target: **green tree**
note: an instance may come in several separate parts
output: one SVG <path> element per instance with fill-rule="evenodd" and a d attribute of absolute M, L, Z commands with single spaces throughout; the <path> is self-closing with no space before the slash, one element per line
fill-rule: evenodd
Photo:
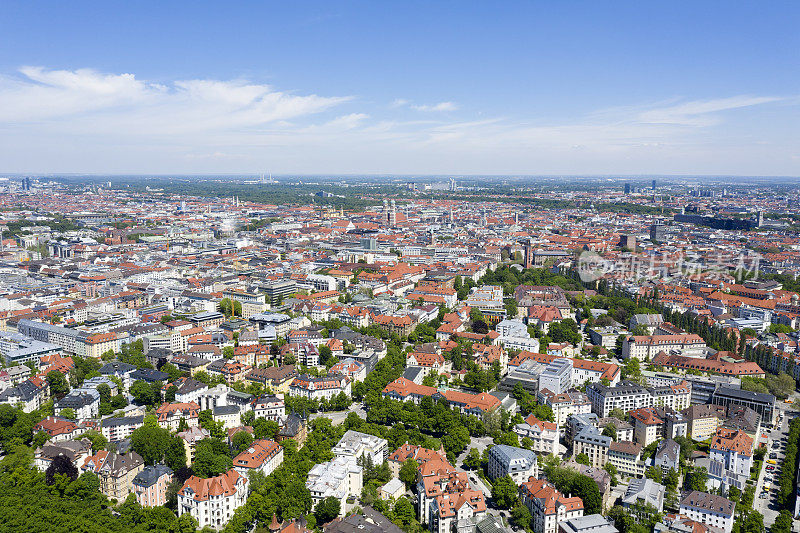
<path fill-rule="evenodd" d="M 56 370 L 52 370 L 47 373 L 46 379 L 51 395 L 61 398 L 70 391 L 69 384 L 64 374 Z"/>
<path fill-rule="evenodd" d="M 601 435 L 610 437 L 612 440 L 617 441 L 617 432 L 616 425 L 612 423 L 608 423 L 604 428 Z"/>
<path fill-rule="evenodd" d="M 131 448 L 141 456 L 146 465 L 150 465 L 160 462 L 164 462 L 175 471 L 182 467 L 186 466 L 186 457 L 184 443 L 179 437 L 171 435 L 168 429 L 159 427 L 156 419 L 152 414 L 145 417 L 142 427 L 135 429 L 131 436 Z"/>
<path fill-rule="evenodd" d="M 706 487 L 708 476 L 707 470 L 704 466 L 703 467 L 695 468 L 687 473 L 684 480 L 684 487 L 689 490 L 701 491 L 702 492 L 706 491 Z"/>
<path fill-rule="evenodd" d="M 552 340 L 554 342 L 558 343 L 567 342 L 574 345 L 579 344 L 582 340 L 577 323 L 573 319 L 568 318 L 551 324 L 548 330 L 548 335 Z"/>
<path fill-rule="evenodd" d="M 138 404 L 146 406 L 155 406 L 160 401 L 160 397 L 156 398 L 153 392 L 152 386 L 143 380 L 137 380 L 130 387 L 130 393 Z"/>
<path fill-rule="evenodd" d="M 95 453 L 102 450 L 105 450 L 108 444 L 108 440 L 99 432 L 95 430 L 89 430 L 84 433 L 80 438 L 85 438 L 89 440 L 92 444 L 92 451 Z"/>
<path fill-rule="evenodd" d="M 621 409 L 615 407 L 609 412 L 609 416 L 615 418 L 622 421 L 626 421 L 627 417 L 626 413 Z"/>
<path fill-rule="evenodd" d="M 413 504 L 405 496 L 401 496 L 396 502 L 394 506 L 394 511 L 395 517 L 401 521 L 407 527 L 416 521 Z"/>
<path fill-rule="evenodd" d="M 196 446 L 195 458 L 193 463 L 192 468 L 196 475 L 206 478 L 216 476 L 229 470 L 232 466 L 232 461 L 228 451 L 227 445 L 220 439 L 212 437 L 200 440 Z"/>
<path fill-rule="evenodd" d="M 517 527 L 522 529 L 528 531 L 531 526 L 532 517 L 530 512 L 527 507 L 518 500 L 511 511 L 511 523 Z"/>
<path fill-rule="evenodd" d="M 407 459 L 403 464 L 400 469 L 398 477 L 405 485 L 407 489 L 410 489 L 416 482 L 417 473 L 419 466 L 418 462 L 413 459 Z"/>
<path fill-rule="evenodd" d="M 333 356 L 332 351 L 328 346 L 323 344 L 319 346 L 318 350 L 319 352 L 319 359 L 320 363 L 328 368 L 332 366 L 337 362 L 335 357 Z"/>
<path fill-rule="evenodd" d="M 784 509 L 779 514 L 775 520 L 773 525 L 770 529 L 771 533 L 791 533 L 792 529 L 793 521 L 792 512 L 788 510 Z"/>
<path fill-rule="evenodd" d="M 498 478 L 493 482 L 491 492 L 492 498 L 497 506 L 502 509 L 508 509 L 512 508 L 516 501 L 517 497 L 517 486 L 509 475 Z"/>
<path fill-rule="evenodd" d="M 469 470 L 478 470 L 481 466 L 481 455 L 479 451 L 475 448 L 471 448 L 468 453 L 464 460 L 463 467 Z"/>
<path fill-rule="evenodd" d="M 76 412 L 71 408 L 65 408 L 60 410 L 60 415 L 65 418 L 72 420 L 76 420 L 77 418 Z"/>
<path fill-rule="evenodd" d="M 660 467 L 655 466 L 651 466 L 646 469 L 645 473 L 645 477 L 650 479 L 658 483 L 662 483 L 662 471 Z"/>
<path fill-rule="evenodd" d="M 575 457 L 576 462 L 587 466 L 591 466 L 591 461 L 587 454 L 581 453 Z"/>
<path fill-rule="evenodd" d="M 341 510 L 341 505 L 339 499 L 329 496 L 320 501 L 315 507 L 314 514 L 318 524 L 325 524 L 338 517 Z"/>
<path fill-rule="evenodd" d="M 253 438 L 248 431 L 239 431 L 232 437 L 231 442 L 232 446 L 236 453 L 240 453 L 249 448 L 253 441 Z"/>

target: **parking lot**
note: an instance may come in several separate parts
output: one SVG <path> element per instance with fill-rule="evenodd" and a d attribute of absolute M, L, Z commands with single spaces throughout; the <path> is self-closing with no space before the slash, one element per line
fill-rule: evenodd
<path fill-rule="evenodd" d="M 771 430 L 767 430 L 769 441 L 768 450 L 765 456 L 765 460 L 756 487 L 756 493 L 754 508 L 763 515 L 765 524 L 773 524 L 780 511 L 776 501 L 777 495 L 777 484 L 785 456 L 786 439 L 788 435 L 789 421 L 798 414 L 793 411 L 780 410 L 784 414 L 780 422 Z M 763 491 L 765 484 L 769 484 L 770 488 L 768 492 Z M 779 409 L 791 408 L 791 405 L 781 405 Z M 786 467 L 794 469 L 794 465 L 786 465 Z M 770 464 L 772 460 L 776 464 Z"/>

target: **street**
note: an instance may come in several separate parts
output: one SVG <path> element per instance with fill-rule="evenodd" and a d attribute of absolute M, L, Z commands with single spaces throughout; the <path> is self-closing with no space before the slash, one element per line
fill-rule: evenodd
<path fill-rule="evenodd" d="M 337 425 L 342 423 L 350 412 L 354 412 L 363 419 L 366 419 L 366 412 L 361 404 L 353 403 L 349 409 L 345 411 L 323 412 L 314 413 L 309 415 L 309 420 L 313 420 L 321 417 L 330 419 L 333 425 Z"/>
<path fill-rule="evenodd" d="M 777 407 L 784 415 L 780 422 L 771 430 L 766 430 L 769 437 L 768 449 L 765 455 L 764 462 L 756 484 L 756 490 L 753 508 L 763 515 L 765 524 L 773 524 L 780 511 L 777 502 L 777 485 L 781 469 L 785 467 L 794 470 L 795 465 L 784 465 L 786 443 L 782 440 L 788 435 L 789 427 L 789 421 L 798 413 L 786 410 L 792 408 L 792 404 L 785 404 L 781 403 Z M 772 454 L 777 454 L 773 460 L 777 463 L 773 466 L 767 462 Z M 762 491 L 766 482 L 770 485 L 770 491 L 766 493 Z"/>

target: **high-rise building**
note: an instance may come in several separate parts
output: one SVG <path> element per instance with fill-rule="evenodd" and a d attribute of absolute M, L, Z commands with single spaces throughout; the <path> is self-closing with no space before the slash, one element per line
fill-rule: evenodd
<path fill-rule="evenodd" d="M 630 194 L 631 192 L 631 185 L 628 183 L 627 182 L 624 186 L 624 194 Z"/>
<path fill-rule="evenodd" d="M 660 241 L 660 242 L 665 240 L 666 230 L 666 226 L 663 224 L 652 224 L 650 227 L 650 238 L 656 241 Z"/>
<path fill-rule="evenodd" d="M 656 186 L 657 184 L 655 179 L 653 179 L 652 182 L 652 190 L 654 191 L 656 190 Z"/>
<path fill-rule="evenodd" d="M 525 241 L 524 250 L 524 262 L 525 268 L 533 268 L 534 262 L 533 246 L 531 241 L 529 240 Z"/>
<path fill-rule="evenodd" d="M 396 205 L 395 200 L 391 200 L 390 204 L 384 200 L 384 221 L 387 226 L 394 227 L 397 221 L 397 216 Z"/>

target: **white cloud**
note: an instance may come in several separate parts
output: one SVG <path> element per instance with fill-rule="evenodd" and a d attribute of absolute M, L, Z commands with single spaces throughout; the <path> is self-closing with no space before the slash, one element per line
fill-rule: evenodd
<path fill-rule="evenodd" d="M 91 127 L 101 129 L 105 126 L 119 127 L 144 133 L 231 129 L 254 126 L 316 114 L 350 101 L 351 97 L 324 97 L 316 95 L 299 96 L 275 90 L 268 85 L 254 84 L 239 80 L 228 81 L 206 80 L 178 80 L 168 86 L 140 81 L 132 74 L 104 74 L 88 69 L 71 71 L 59 70 L 46 70 L 41 67 L 25 67 L 19 70 L 23 78 L 0 78 L 0 121 L 19 124 L 70 117 L 71 125 L 80 129 L 82 120 L 91 116 Z"/>
<path fill-rule="evenodd" d="M 779 101 L 781 98 L 769 97 L 736 96 L 709 100 L 701 100 L 691 101 L 669 106 L 647 110 L 639 114 L 638 119 L 642 122 L 656 124 L 679 124 L 693 126 L 705 126 L 714 124 L 718 122 L 718 118 L 710 115 L 724 111 L 754 106 Z"/>
<path fill-rule="evenodd" d="M 420 111 L 435 111 L 439 112 L 446 111 L 454 111 L 458 109 L 458 105 L 453 102 L 448 101 L 430 105 L 416 105 L 410 106 L 414 109 Z"/>
<path fill-rule="evenodd" d="M 296 94 L 246 80 L 199 79 L 154 83 L 129 74 L 102 73 L 92 70 L 52 70 L 27 66 L 14 75 L 0 78 L 0 172 L 33 172 L 164 173 L 245 172 L 268 168 L 276 172 L 311 173 L 364 172 L 397 173 L 637 173 L 700 172 L 775 173 L 800 173 L 795 140 L 800 134 L 800 99 L 759 96 L 737 96 L 704 100 L 673 100 L 603 109 L 583 116 L 566 116 L 548 121 L 529 119 L 526 110 L 485 119 L 481 109 L 461 109 L 451 101 L 420 105 L 404 99 L 375 104 L 345 96 Z M 766 123 L 736 111 L 780 102 L 783 111 Z"/>

